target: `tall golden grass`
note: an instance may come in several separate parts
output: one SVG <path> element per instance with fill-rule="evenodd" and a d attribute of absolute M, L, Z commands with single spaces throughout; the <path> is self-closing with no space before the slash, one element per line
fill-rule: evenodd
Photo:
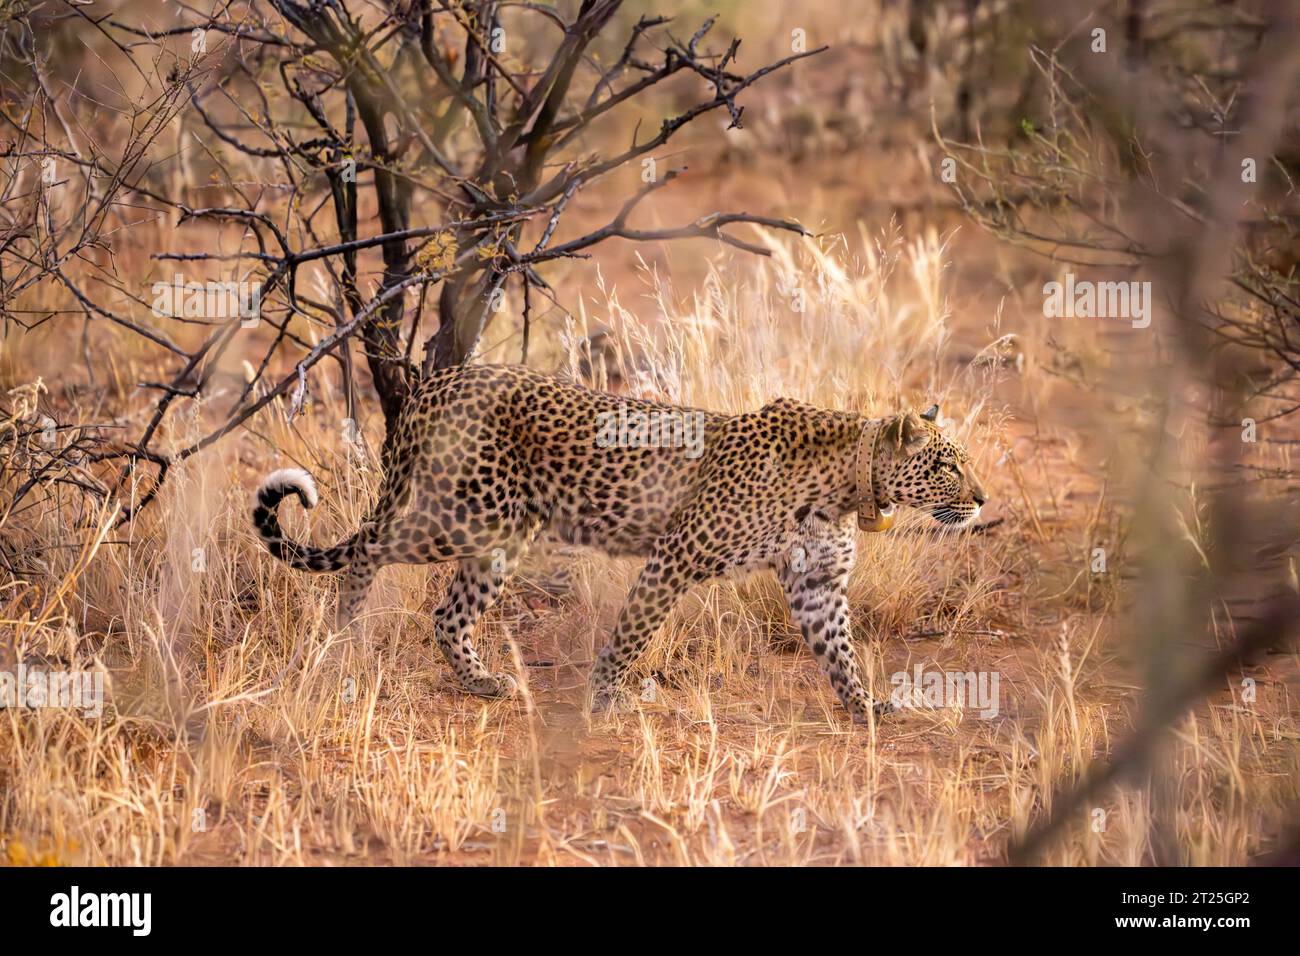
<path fill-rule="evenodd" d="M 125 529 L 110 530 L 114 514 L 53 500 L 9 519 L 31 575 L 6 581 L 0 625 L 11 633 L 15 658 L 108 668 L 109 708 L 100 721 L 53 709 L 0 711 L 0 856 L 14 863 L 163 864 L 980 864 L 1002 860 L 1008 842 L 1051 808 L 1053 791 L 1083 774 L 1125 728 L 1137 686 L 1113 622 L 1122 589 L 1080 569 L 1097 527 L 1123 524 L 1066 439 L 1042 440 L 1014 418 L 1010 402 L 1049 388 L 1040 340 L 1019 343 L 1028 359 L 1009 363 L 1000 327 L 953 314 L 944 276 L 952 254 L 933 230 L 909 239 L 893 232 L 798 245 L 772 239 L 770 261 L 719 259 L 701 287 L 684 293 L 648 264 L 636 289 L 608 287 L 554 335 L 535 335 L 534 365 L 575 375 L 581 339 L 599 323 L 615 331 L 627 391 L 695 406 L 740 412 L 784 394 L 824 406 L 880 413 L 939 402 L 950 433 L 971 448 L 1001 522 L 979 533 L 943 533 L 909 515 L 892 534 L 864 537 L 850 596 L 859 651 L 877 697 L 890 694 L 890 675 L 916 667 L 1000 674 L 1000 712 L 993 720 L 960 708 L 904 710 L 866 728 L 852 727 L 790 628 L 776 581 L 763 577 L 703 585 L 683 600 L 637 670 L 650 689 L 635 711 L 590 721 L 579 706 L 588 665 L 608 633 L 636 564 L 560 548 L 535 557 L 478 629 L 489 667 L 520 675 L 521 697 L 492 704 L 461 694 L 430 640 L 429 613 L 448 577 L 446 568 L 386 568 L 371 593 L 360 635 L 344 644 L 329 632 L 336 581 L 292 572 L 263 553 L 247 521 L 251 492 L 264 472 L 295 462 L 317 475 L 323 502 L 309 517 L 288 505 L 283 518 L 295 534 L 332 542 L 357 526 L 378 484 L 377 454 L 342 441 L 343 399 L 323 383 L 307 413 L 292 421 L 274 404 L 244 430 L 173 471 L 156 503 Z M 1285 684 L 1263 685 L 1254 706 L 1220 701 L 1178 727 L 1179 838 L 1189 864 L 1245 863 L 1276 833 L 1296 792 L 1297 726 Z M 1149 796 L 1135 785 L 1078 820 L 1045 860 L 1057 864 L 1140 864 L 1148 858 Z M 50 363 L 52 340 L 36 332 L 5 353 L 4 386 L 18 387 Z M 514 361 L 520 330 L 494 326 L 480 361 Z M 141 407 L 122 391 L 108 400 L 125 421 Z M 568 589 L 543 588 L 562 569 Z"/>

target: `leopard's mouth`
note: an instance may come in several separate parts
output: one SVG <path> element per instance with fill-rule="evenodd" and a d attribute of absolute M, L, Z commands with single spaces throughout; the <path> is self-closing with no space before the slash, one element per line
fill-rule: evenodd
<path fill-rule="evenodd" d="M 980 506 L 940 504 L 931 507 L 930 514 L 939 523 L 951 528 L 960 528 L 968 526 L 976 520 L 981 510 Z"/>

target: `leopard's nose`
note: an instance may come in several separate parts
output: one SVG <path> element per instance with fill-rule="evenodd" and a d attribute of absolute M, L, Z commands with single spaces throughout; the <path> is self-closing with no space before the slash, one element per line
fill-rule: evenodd
<path fill-rule="evenodd" d="M 977 505 L 981 506 L 987 501 L 986 496 L 983 491 L 974 491 L 972 496 Z"/>

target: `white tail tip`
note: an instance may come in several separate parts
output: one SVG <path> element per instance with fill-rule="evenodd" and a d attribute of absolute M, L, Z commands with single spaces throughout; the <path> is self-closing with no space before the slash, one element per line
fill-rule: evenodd
<path fill-rule="evenodd" d="M 318 495 L 314 480 L 308 472 L 299 468 L 284 468 L 276 471 L 266 477 L 259 488 L 259 492 L 274 490 L 282 494 L 294 493 L 299 495 L 309 509 L 318 503 Z"/>

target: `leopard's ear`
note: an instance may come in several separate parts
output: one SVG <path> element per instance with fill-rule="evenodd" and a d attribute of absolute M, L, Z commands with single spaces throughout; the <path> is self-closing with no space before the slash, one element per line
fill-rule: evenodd
<path fill-rule="evenodd" d="M 940 410 L 938 404 L 931 404 L 933 405 L 919 416 L 924 420 L 932 423 L 937 422 Z"/>
<path fill-rule="evenodd" d="M 930 433 L 919 416 L 913 410 L 896 417 L 886 426 L 885 437 L 891 443 L 895 453 L 905 458 L 915 455 L 927 446 L 931 439 Z"/>

